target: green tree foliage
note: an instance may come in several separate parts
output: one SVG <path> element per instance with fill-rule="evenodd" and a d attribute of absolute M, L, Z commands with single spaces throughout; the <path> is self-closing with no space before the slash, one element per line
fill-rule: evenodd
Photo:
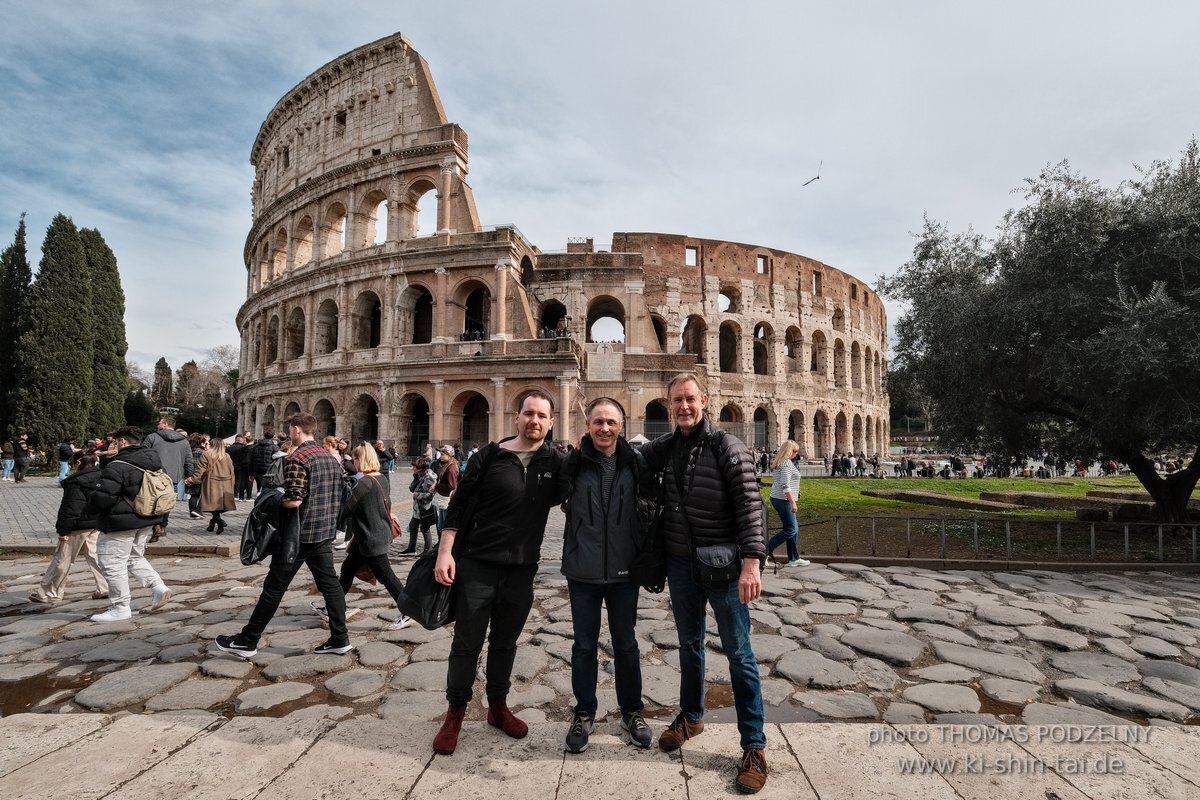
<path fill-rule="evenodd" d="M 973 233 L 953 234 L 944 226 L 927 220 L 908 264 L 881 284 L 885 294 L 908 303 L 910 311 L 898 322 L 894 366 L 909 370 L 920 392 L 933 399 L 935 425 L 945 441 L 1015 453 L 1050 447 L 1089 458 L 1101 454 L 1127 463 L 1154 499 L 1164 521 L 1186 521 L 1187 502 L 1200 476 L 1200 151 L 1193 140 L 1177 164 L 1157 162 L 1117 188 L 1105 188 L 1076 174 L 1063 162 L 1027 182 L 1026 205 L 1008 212 L 993 242 Z M 1165 477 L 1154 471 L 1152 456 L 1179 448 L 1192 455 L 1187 467 Z"/>
<path fill-rule="evenodd" d="M 18 345 L 18 390 L 14 417 L 17 428 L 28 432 L 35 447 L 45 448 L 70 435 L 82 440 L 86 432 L 93 382 L 91 277 L 83 244 L 74 223 L 60 213 L 52 221 L 45 236 L 39 270 L 28 295 L 24 317 L 26 321 Z"/>
<path fill-rule="evenodd" d="M 200 378 L 198 365 L 195 360 L 190 360 L 182 365 L 176 373 L 174 399 L 174 405 L 182 408 L 196 405 L 202 402 L 204 385 Z"/>
<path fill-rule="evenodd" d="M 165 357 L 160 357 L 154 368 L 153 385 L 151 391 L 150 399 L 158 409 L 172 404 L 174 392 L 172 371 Z"/>
<path fill-rule="evenodd" d="M 16 432 L 10 429 L 13 411 L 14 394 L 17 387 L 16 376 L 18 343 L 23 327 L 23 309 L 30 286 L 32 276 L 27 254 L 25 217 L 22 213 L 13 243 L 0 254 L 0 435 L 10 435 Z"/>
<path fill-rule="evenodd" d="M 156 407 L 147 396 L 144 390 L 139 389 L 138 391 L 128 391 L 124 403 L 124 412 L 125 424 L 142 428 L 145 432 L 154 429 L 159 417 Z"/>
<path fill-rule="evenodd" d="M 87 430 L 100 434 L 110 432 L 124 424 L 128 379 L 125 362 L 127 347 L 124 319 L 125 301 L 115 256 L 97 229 L 82 229 L 80 233 L 91 275 L 92 303 L 94 324 L 93 351 L 93 389 Z"/>

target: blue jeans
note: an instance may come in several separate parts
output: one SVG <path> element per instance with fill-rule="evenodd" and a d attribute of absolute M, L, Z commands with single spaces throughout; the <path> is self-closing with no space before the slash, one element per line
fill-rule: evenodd
<path fill-rule="evenodd" d="M 680 645 L 680 705 L 682 713 L 691 722 L 701 721 L 704 716 L 705 602 L 712 608 L 724 652 L 729 662 L 739 732 L 743 749 L 765 749 L 764 714 L 759 671 L 751 645 L 748 606 L 740 602 L 737 579 L 726 583 L 697 583 L 693 577 L 690 557 L 669 556 L 667 562 L 669 593 Z"/>
<path fill-rule="evenodd" d="M 3 479 L 7 481 L 10 477 L 14 466 L 14 459 L 6 458 L 2 460 Z"/>
<path fill-rule="evenodd" d="M 572 687 L 576 702 L 574 711 L 594 718 L 597 710 L 598 644 L 601 625 L 601 605 L 606 606 L 613 649 L 617 700 L 623 714 L 644 709 L 638 644 L 635 635 L 639 585 L 630 582 L 599 584 L 568 580 L 573 630 L 572 661 Z"/>
<path fill-rule="evenodd" d="M 59 461 L 59 471 L 57 479 L 60 482 L 66 477 L 68 476 L 70 468 L 70 461 Z"/>
<path fill-rule="evenodd" d="M 778 533 L 771 537 L 767 545 L 768 556 L 782 543 L 786 541 L 787 545 L 787 552 L 789 561 L 795 560 L 799 558 L 797 535 L 798 530 L 796 517 L 790 506 L 789 502 L 785 499 L 770 498 L 770 501 L 781 521 L 782 527 Z"/>

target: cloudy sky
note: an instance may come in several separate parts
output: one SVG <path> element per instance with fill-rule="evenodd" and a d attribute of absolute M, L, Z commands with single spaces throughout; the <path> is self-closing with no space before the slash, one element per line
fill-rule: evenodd
<path fill-rule="evenodd" d="M 816 258 L 871 282 L 906 262 L 923 215 L 987 232 L 1020 200 L 1022 180 L 1061 160 L 1107 185 L 1137 175 L 1133 165 L 1175 159 L 1200 128 L 1200 84 L 1195 53 L 1200 5 L 1174 2 L 870 2 L 613 0 L 587 4 L 561 0 L 392 2 L 227 0 L 197 3 L 71 1 L 31 4 L 0 0 L 0 246 L 8 246 L 22 211 L 28 212 L 31 262 L 38 264 L 42 234 L 57 211 L 101 231 L 118 256 L 126 295 L 130 358 L 149 368 L 162 355 L 175 367 L 217 345 L 238 343 L 233 319 L 244 297 L 243 243 L 250 223 L 250 149 L 261 123 L 279 97 L 324 63 L 362 44 L 401 30 L 430 65 L 447 114 L 471 135 L 470 180 L 483 224 L 512 223 L 544 250 L 564 249 L 567 237 L 590 236 L 607 246 L 613 231 L 658 231 L 760 244 Z"/>

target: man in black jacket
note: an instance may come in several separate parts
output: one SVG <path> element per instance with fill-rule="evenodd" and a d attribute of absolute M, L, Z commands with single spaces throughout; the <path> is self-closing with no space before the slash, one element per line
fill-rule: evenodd
<path fill-rule="evenodd" d="M 262 478 L 271 466 L 274 454 L 279 451 L 279 447 L 275 440 L 275 431 L 270 427 L 265 427 L 263 433 L 263 437 L 252 445 L 250 457 L 250 470 L 259 492 L 263 491 Z"/>
<path fill-rule="evenodd" d="M 142 446 L 142 431 L 135 427 L 123 427 L 113 434 L 119 451 L 99 473 L 88 496 L 87 511 L 96 516 L 96 527 L 101 533 L 98 545 L 98 558 L 108 584 L 110 605 L 109 610 L 91 617 L 94 622 L 113 622 L 131 618 L 129 580 L 130 573 L 145 587 L 152 589 L 152 601 L 147 611 L 157 610 L 170 599 L 172 592 L 144 557 L 144 551 L 152 532 L 152 527 L 160 522 L 161 517 L 141 517 L 134 513 L 133 500 L 140 489 L 145 472 L 162 469 L 160 456 L 154 449 Z"/>
<path fill-rule="evenodd" d="M 658 740 L 661 749 L 670 753 L 703 730 L 706 604 L 712 608 L 724 652 L 728 660 L 743 754 L 736 780 L 739 792 L 756 793 L 766 782 L 764 715 L 758 666 L 751 647 L 748 603 L 761 595 L 761 568 L 765 558 L 763 501 L 759 492 L 752 454 L 742 441 L 713 427 L 704 413 L 709 399 L 700 376 L 684 372 L 672 379 L 667 390 L 669 405 L 677 426 L 675 431 L 645 445 L 641 450 L 651 469 L 663 472 L 664 519 L 663 528 L 668 557 L 667 573 L 672 607 L 680 644 L 680 713 Z M 695 549 L 723 544 L 733 549 L 736 573 L 727 580 L 701 580 L 695 567 Z"/>
<path fill-rule="evenodd" d="M 234 468 L 235 482 L 235 499 L 241 501 L 250 499 L 249 480 L 248 439 L 243 435 L 239 434 L 234 437 L 234 441 L 227 448 L 226 452 L 229 457 Z"/>
<path fill-rule="evenodd" d="M 448 714 L 432 745 L 436 754 L 453 754 L 472 691 L 484 640 L 488 641 L 486 680 L 489 723 L 514 738 L 524 738 L 529 728 L 506 707 L 517 640 L 533 603 L 533 584 L 549 509 L 560 502 L 559 477 L 563 457 L 546 439 L 553 425 L 553 402 L 548 394 L 535 390 L 522 395 L 515 418 L 518 435 L 488 445 L 470 465 L 451 500 L 440 541 L 435 571 L 436 580 L 445 585 L 457 584 L 454 633 L 448 662 L 447 685 Z M 463 539 L 456 552 L 453 546 L 461 530 Z"/>

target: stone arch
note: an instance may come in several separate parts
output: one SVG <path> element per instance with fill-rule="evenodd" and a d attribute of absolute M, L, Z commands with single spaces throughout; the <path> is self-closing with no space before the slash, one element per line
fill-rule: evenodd
<path fill-rule="evenodd" d="M 358 395 L 351 401 L 347 424 L 348 429 L 347 436 L 353 445 L 362 441 L 372 442 L 379 437 L 379 402 L 371 393 L 365 392 Z"/>
<path fill-rule="evenodd" d="M 624 341 L 625 337 L 626 315 L 623 304 L 615 298 L 609 295 L 601 295 L 592 299 L 588 305 L 586 338 L 586 342 L 605 341 Z M 595 338 L 598 331 L 599 339 Z"/>
<path fill-rule="evenodd" d="M 382 320 L 382 304 L 380 298 L 374 291 L 367 290 L 360 293 L 355 300 L 350 322 L 351 349 L 364 349 L 378 347 L 381 342 Z"/>
<path fill-rule="evenodd" d="M 666 398 L 658 398 L 647 403 L 644 408 L 644 435 L 651 440 L 672 431 Z"/>
<path fill-rule="evenodd" d="M 890 451 L 890 446 L 886 438 L 886 430 L 882 418 L 877 418 L 875 424 L 875 429 L 876 451 L 885 457 L 889 455 Z"/>
<path fill-rule="evenodd" d="M 325 257 L 331 257 L 340 254 L 345 248 L 347 215 L 345 207 L 341 202 L 333 202 L 326 209 L 322 226 L 321 235 L 323 250 Z"/>
<path fill-rule="evenodd" d="M 769 323 L 760 322 L 754 327 L 753 346 L 753 370 L 756 375 L 772 375 L 774 366 L 771 347 L 774 337 L 774 332 Z"/>
<path fill-rule="evenodd" d="M 431 430 L 431 418 L 429 401 L 422 393 L 411 391 L 402 396 L 398 404 L 397 435 L 396 451 L 413 457 L 422 453 L 425 443 L 430 440 Z"/>
<path fill-rule="evenodd" d="M 756 447 L 771 447 L 770 434 L 774 415 L 768 407 L 760 405 L 753 411 L 753 433 L 752 444 Z"/>
<path fill-rule="evenodd" d="M 851 372 L 851 387 L 855 389 L 860 389 L 863 387 L 862 376 L 862 355 L 859 343 L 856 341 L 851 344 L 850 358 Z"/>
<path fill-rule="evenodd" d="M 869 414 L 865 416 L 864 425 L 864 452 L 869 456 L 876 452 L 873 419 Z"/>
<path fill-rule="evenodd" d="M 656 314 L 651 314 L 650 318 L 656 342 L 658 345 L 658 352 L 663 354 L 667 353 L 667 325 L 665 320 L 660 316 Z"/>
<path fill-rule="evenodd" d="M 874 391 L 875 383 L 873 369 L 873 352 L 871 346 L 864 346 L 863 353 L 863 388 L 869 391 Z"/>
<path fill-rule="evenodd" d="M 800 371 L 800 367 L 803 343 L 803 334 L 797 326 L 790 326 L 785 330 L 784 349 L 787 372 L 791 373 Z"/>
<path fill-rule="evenodd" d="M 536 278 L 533 262 L 529 256 L 526 255 L 521 258 L 520 266 L 521 284 L 528 287 Z"/>
<path fill-rule="evenodd" d="M 727 284 L 720 287 L 717 300 L 718 313 L 741 314 L 742 301 L 740 289 L 735 285 L 731 284 Z"/>
<path fill-rule="evenodd" d="M 823 331 L 819 330 L 814 330 L 812 337 L 810 371 L 824 378 L 828 378 L 828 359 L 827 340 Z"/>
<path fill-rule="evenodd" d="M 408 239 L 435 234 L 437 225 L 437 193 L 435 181 L 422 175 L 412 182 L 404 192 L 400 208 L 400 239 Z M 432 192 L 433 202 L 426 202 Z"/>
<path fill-rule="evenodd" d="M 339 312 L 336 302 L 332 299 L 325 299 L 318 307 L 314 322 L 314 355 L 321 355 L 334 352 L 339 347 L 338 336 L 338 320 Z"/>
<path fill-rule="evenodd" d="M 282 276 L 286 270 L 287 262 L 288 236 L 286 230 L 281 226 L 275 234 L 271 251 L 271 279 L 274 280 Z"/>
<path fill-rule="evenodd" d="M 313 261 L 314 229 L 314 224 L 311 216 L 304 215 L 297 225 L 295 239 L 294 265 L 299 268 Z"/>
<path fill-rule="evenodd" d="M 797 442 L 800 447 L 800 453 L 806 457 L 808 451 L 806 445 L 808 439 L 807 432 L 805 428 L 805 418 L 803 412 L 799 410 L 794 410 L 790 412 L 788 420 L 788 438 Z"/>
<path fill-rule="evenodd" d="M 268 428 L 274 430 L 276 421 L 275 419 L 276 415 L 275 406 L 272 404 L 268 404 L 264 409 L 262 423 L 264 430 Z"/>
<path fill-rule="evenodd" d="M 280 322 L 278 315 L 272 315 L 269 320 L 267 327 L 267 332 L 265 344 L 265 353 L 266 363 L 269 364 L 276 362 L 279 357 L 279 348 Z"/>
<path fill-rule="evenodd" d="M 285 421 L 291 418 L 295 414 L 300 413 L 301 407 L 299 403 L 295 401 L 291 401 L 285 406 L 282 419 Z"/>
<path fill-rule="evenodd" d="M 466 447 L 470 443 L 482 445 L 491 439 L 490 429 L 491 406 L 487 397 L 479 391 L 469 389 L 461 392 L 455 397 L 450 406 L 450 416 L 458 418 L 459 424 L 459 433 L 457 439 Z"/>
<path fill-rule="evenodd" d="M 863 420 L 861 416 L 857 413 L 853 415 L 851 423 L 852 436 L 851 441 L 852 451 L 857 454 L 864 451 L 864 437 Z"/>
<path fill-rule="evenodd" d="M 298 306 L 289 311 L 285 333 L 284 358 L 289 361 L 302 357 L 304 353 L 306 330 L 306 323 L 304 310 Z"/>
<path fill-rule="evenodd" d="M 723 373 L 736 373 L 741 371 L 740 353 L 740 327 L 735 323 L 728 320 L 721 323 L 719 334 L 719 371 Z"/>
<path fill-rule="evenodd" d="M 744 419 L 744 415 L 740 407 L 733 403 L 729 403 L 722 407 L 719 413 L 718 420 L 723 423 L 729 423 L 738 424 L 742 423 Z"/>
<path fill-rule="evenodd" d="M 832 326 L 835 331 L 840 331 L 844 332 L 846 330 L 845 313 L 842 307 L 839 306 L 834 309 L 832 317 Z"/>
<path fill-rule="evenodd" d="M 316 419 L 316 425 L 314 436 L 318 440 L 335 433 L 335 409 L 332 403 L 327 399 L 322 398 L 314 404 L 311 412 Z"/>
<path fill-rule="evenodd" d="M 454 293 L 455 304 L 463 309 L 462 340 L 480 340 L 488 338 L 491 306 L 490 288 L 480 280 L 468 279 L 461 284 Z"/>
<path fill-rule="evenodd" d="M 885 369 L 884 364 L 878 351 L 874 355 L 874 367 L 875 383 L 873 388 L 877 391 L 882 391 L 883 387 L 883 370 Z"/>
<path fill-rule="evenodd" d="M 825 411 L 818 409 L 813 415 L 812 429 L 813 443 L 813 458 L 823 458 L 830 454 L 829 439 L 831 425 Z"/>
<path fill-rule="evenodd" d="M 845 345 L 842 340 L 840 338 L 835 339 L 833 353 L 833 361 L 834 383 L 837 388 L 845 388 L 847 384 L 846 357 Z"/>
<path fill-rule="evenodd" d="M 681 336 L 681 353 L 689 353 L 696 356 L 698 364 L 705 364 L 707 322 L 701 315 L 690 315 L 686 321 Z"/>
<path fill-rule="evenodd" d="M 428 287 L 415 282 L 406 287 L 401 294 L 397 305 L 398 317 L 397 322 L 401 344 L 424 344 L 432 342 L 434 326 L 434 302 L 432 293 Z"/>
<path fill-rule="evenodd" d="M 567 309 L 562 303 L 556 300 L 549 300 L 542 304 L 539 316 L 540 329 L 545 338 L 551 338 L 568 333 L 566 327 Z"/>
<path fill-rule="evenodd" d="M 359 247 L 371 247 L 384 243 L 388 237 L 388 202 L 386 193 L 377 188 L 366 193 L 359 207 L 359 218 L 361 223 Z"/>
<path fill-rule="evenodd" d="M 840 412 L 835 416 L 834 427 L 834 449 L 838 452 L 845 453 L 849 444 L 848 439 L 848 423 L 847 418 L 844 412 Z"/>

